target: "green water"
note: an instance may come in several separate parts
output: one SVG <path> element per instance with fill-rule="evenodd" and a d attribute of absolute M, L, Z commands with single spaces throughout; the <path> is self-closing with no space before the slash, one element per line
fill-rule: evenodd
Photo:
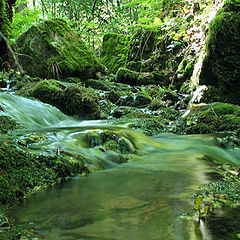
<path fill-rule="evenodd" d="M 28 151 L 52 154 L 53 149 L 59 148 L 66 151 L 85 156 L 91 164 L 95 165 L 98 171 L 85 177 L 77 177 L 66 183 L 40 193 L 36 194 L 13 208 L 10 215 L 16 219 L 16 223 L 25 224 L 27 228 L 34 230 L 35 234 L 32 239 L 65 240 L 79 240 L 83 239 L 110 240 L 156 240 L 160 239 L 175 240 L 214 239 L 203 223 L 201 228 L 197 228 L 194 222 L 181 217 L 184 214 L 193 212 L 193 204 L 192 193 L 197 191 L 200 185 L 208 182 L 218 163 L 238 163 L 240 159 L 216 145 L 213 137 L 200 135 L 192 136 L 178 136 L 170 134 L 164 134 L 151 138 L 122 126 L 109 125 L 106 121 L 78 121 L 63 114 L 55 108 L 39 102 L 16 96 L 5 94 L 0 94 L 0 101 L 8 114 L 13 116 L 25 127 L 1 138 L 23 138 L 29 134 L 45 136 L 47 140 L 39 144 L 28 147 Z M 97 133 L 106 130 L 122 134 L 134 147 L 136 151 L 132 153 L 129 162 L 120 164 L 114 159 L 119 155 L 112 151 L 102 152 L 95 148 L 86 148 L 83 137 L 90 132 Z M 101 171 L 100 166 L 105 166 Z"/>

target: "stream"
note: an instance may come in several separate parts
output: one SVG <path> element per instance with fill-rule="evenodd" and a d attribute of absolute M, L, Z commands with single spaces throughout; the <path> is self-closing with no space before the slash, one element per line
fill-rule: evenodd
<path fill-rule="evenodd" d="M 172 134 L 162 134 L 152 137 L 146 136 L 123 125 L 113 125 L 104 120 L 92 121 L 81 121 L 65 115 L 52 106 L 37 101 L 6 93 L 0 93 L 0 102 L 5 111 L 0 113 L 10 115 L 18 121 L 24 127 L 0 137 L 0 141 L 22 139 L 30 135 L 41 136 L 44 140 L 40 143 L 34 144 L 30 147 L 21 147 L 26 151 L 44 154 L 56 154 L 56 149 L 83 156 L 89 164 L 97 171 L 87 176 L 78 176 L 65 183 L 57 185 L 33 195 L 13 208 L 9 214 L 16 219 L 17 223 L 25 225 L 29 228 L 34 230 L 35 234 L 32 239 L 64 240 L 162 240 L 208 240 L 215 239 L 213 234 L 202 222 L 200 227 L 196 227 L 196 223 L 183 217 L 185 214 L 193 212 L 193 201 L 192 194 L 197 192 L 200 186 L 215 176 L 214 171 L 219 163 L 239 164 L 240 156 L 219 147 L 214 140 L 214 136 L 206 135 L 179 136 Z M 121 154 L 113 151 L 101 151 L 96 147 L 86 147 L 84 135 L 92 133 L 98 134 L 104 131 L 109 131 L 121 135 L 123 140 L 135 148 L 128 156 L 128 161 L 120 164 L 116 159 Z M 122 155 L 127 154 L 122 151 Z"/>

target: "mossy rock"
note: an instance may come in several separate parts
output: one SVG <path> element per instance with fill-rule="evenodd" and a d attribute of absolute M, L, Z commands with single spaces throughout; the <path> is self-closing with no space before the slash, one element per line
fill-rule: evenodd
<path fill-rule="evenodd" d="M 128 55 L 128 60 L 133 61 L 140 61 L 148 59 L 152 54 L 154 48 L 155 38 L 156 35 L 155 32 L 142 29 L 144 30 L 138 31 L 136 32 L 132 38 L 130 45 L 130 49 Z"/>
<path fill-rule="evenodd" d="M 143 112 L 139 109 L 133 108 L 134 107 L 123 106 L 120 106 L 113 108 L 111 112 L 111 116 L 115 118 L 120 118 L 125 115 L 132 113 L 141 113 Z"/>
<path fill-rule="evenodd" d="M 155 79 L 154 75 L 150 73 L 141 73 L 127 69 L 122 67 L 123 68 L 119 68 L 116 74 L 117 78 L 116 81 L 120 83 L 128 84 L 133 86 L 137 86 L 144 85 L 153 84 L 156 82 Z"/>
<path fill-rule="evenodd" d="M 64 178 L 68 176 L 72 176 L 76 174 L 81 173 L 82 169 L 82 161 L 71 161 L 66 159 L 59 156 L 48 156 L 31 154 L 21 151 L 7 142 L 0 142 L 0 203 L 9 203 L 17 200 L 30 193 L 37 186 L 44 186 L 49 185 L 55 182 L 60 178 Z"/>
<path fill-rule="evenodd" d="M 98 71 L 99 72 L 104 72 L 104 68 L 102 64 L 100 64 L 96 57 L 86 46 L 81 39 L 78 33 L 72 31 L 64 20 L 56 19 L 52 19 L 31 27 L 28 31 L 22 34 L 17 40 L 16 47 L 19 54 L 19 60 L 25 72 L 31 76 L 46 78 L 57 78 L 77 77 L 83 79 L 95 78 Z"/>
<path fill-rule="evenodd" d="M 110 74 L 111 73 L 116 73 L 117 69 L 120 67 L 124 66 L 125 63 L 127 59 L 131 37 L 121 34 L 113 33 L 109 33 L 104 35 L 103 40 L 100 57 L 101 57 L 101 61 L 108 69 Z"/>
<path fill-rule="evenodd" d="M 197 123 L 199 124 L 188 126 L 190 127 L 186 127 L 184 130 L 185 133 L 190 134 L 203 134 L 212 133 L 213 131 L 213 129 L 208 124 L 204 123 Z"/>
<path fill-rule="evenodd" d="M 215 98 L 219 95 L 219 100 L 223 102 L 227 102 L 237 104 L 239 104 L 240 86 L 240 50 L 240 22 L 239 13 L 240 7 L 236 4 L 228 4 L 219 11 L 216 16 L 212 21 L 210 25 L 209 33 L 206 42 L 206 56 L 204 60 L 200 75 L 200 79 L 199 84 L 201 85 L 214 86 L 218 91 L 211 91 L 208 95 L 208 99 L 212 97 Z"/>
<path fill-rule="evenodd" d="M 102 131 L 90 131 L 86 133 L 83 137 L 86 144 L 86 147 L 91 148 L 96 148 L 96 146 L 99 150 L 104 152 L 109 151 L 113 151 L 120 154 L 131 154 L 136 152 L 136 150 L 133 143 L 127 138 L 119 132 L 114 132 L 109 130 L 106 130 Z M 122 158 L 117 158 L 120 159 Z"/>
<path fill-rule="evenodd" d="M 93 89 L 80 86 L 76 84 L 70 83 L 65 83 L 55 80 L 44 80 L 39 82 L 26 93 L 23 95 L 33 97 L 38 99 L 44 102 L 52 105 L 58 108 L 63 112 L 69 115 L 75 115 L 82 119 L 100 119 L 100 113 L 99 98 L 97 94 L 95 93 Z"/>
<path fill-rule="evenodd" d="M 85 81 L 84 82 L 84 83 L 86 87 L 90 87 L 96 89 L 106 91 L 110 91 L 110 90 L 115 88 L 114 84 L 108 81 L 102 80 L 89 79 Z"/>
<path fill-rule="evenodd" d="M 153 111 L 156 111 L 162 108 L 163 107 L 167 106 L 166 105 L 165 101 L 164 101 L 160 98 L 159 97 L 155 98 L 148 106 L 148 110 L 149 109 Z"/>
<path fill-rule="evenodd" d="M 5 116 L 4 115 L 0 116 L 0 134 L 5 134 L 10 131 L 12 131 L 21 127 L 18 123 L 9 116 Z M 1 105 L 0 107 L 0 112 L 1 110 Z"/>
<path fill-rule="evenodd" d="M 229 132 L 236 132 L 240 125 L 240 106 L 224 103 L 214 103 L 208 105 L 197 107 L 193 107 L 192 111 L 186 118 L 179 122 L 179 126 L 182 131 L 186 133 L 206 133 Z"/>
<path fill-rule="evenodd" d="M 129 125 L 128 125 L 129 127 L 144 133 L 145 134 L 149 136 L 151 136 L 156 135 L 161 133 L 166 132 L 166 128 L 165 121 L 160 118 L 159 118 L 152 116 L 153 117 L 145 118 L 138 118 L 132 119 L 135 121 L 130 121 Z M 129 122 L 129 119 L 128 120 Z"/>

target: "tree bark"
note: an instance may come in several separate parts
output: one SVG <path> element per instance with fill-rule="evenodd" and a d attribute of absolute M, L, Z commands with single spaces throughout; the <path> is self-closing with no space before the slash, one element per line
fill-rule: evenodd
<path fill-rule="evenodd" d="M 12 17 L 13 15 L 12 8 L 16 1 L 17 0 L 0 0 L 0 28 L 1 34 L 4 36 L 0 36 L 0 69 L 1 71 L 4 67 L 9 65 L 8 60 L 8 55 L 7 44 L 5 38 L 8 39 L 10 38 L 12 29 L 11 27 Z"/>

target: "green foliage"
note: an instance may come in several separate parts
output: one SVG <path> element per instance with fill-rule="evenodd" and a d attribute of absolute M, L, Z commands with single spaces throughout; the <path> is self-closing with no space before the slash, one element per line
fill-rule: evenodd
<path fill-rule="evenodd" d="M 7 10 L 6 1 L 4 0 L 0 0 L 0 30 L 5 37 L 8 38 L 10 37 L 11 33 L 12 30 L 10 21 L 7 15 Z"/>
<path fill-rule="evenodd" d="M 13 42 L 23 33 L 27 31 L 32 25 L 40 22 L 41 20 L 41 10 L 36 7 L 33 9 L 26 7 L 20 12 L 15 13 L 14 16 L 12 25 L 13 29 L 12 35 L 11 37 Z"/>
<path fill-rule="evenodd" d="M 101 51 L 101 60 L 104 65 L 106 65 L 110 73 L 116 73 L 116 72 L 119 67 L 123 67 L 127 59 L 128 54 L 130 45 L 130 37 L 123 34 L 109 33 L 104 35 L 103 39 L 103 43 Z"/>

